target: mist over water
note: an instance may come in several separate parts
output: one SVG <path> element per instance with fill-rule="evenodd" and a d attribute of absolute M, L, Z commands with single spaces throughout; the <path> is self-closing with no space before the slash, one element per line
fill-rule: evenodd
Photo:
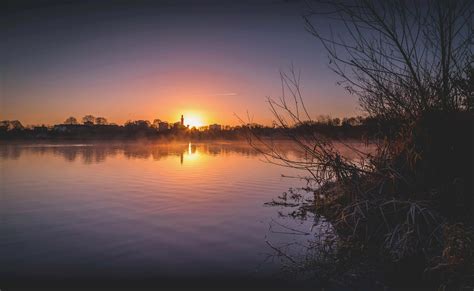
<path fill-rule="evenodd" d="M 138 277 L 169 276 L 190 277 L 204 275 L 262 276 L 270 274 L 278 268 L 277 264 L 267 263 L 262 264 L 269 250 L 264 241 L 270 221 L 276 214 L 276 209 L 262 205 L 287 189 L 291 181 L 280 176 L 291 171 L 263 163 L 251 148 L 242 143 L 200 144 L 181 144 L 148 145 L 128 144 L 124 145 L 106 144 L 2 145 L 0 150 L 1 172 L 1 192 L 0 255 L 2 259 L 0 278 L 70 278 L 112 276 Z"/>
<path fill-rule="evenodd" d="M 264 241 L 270 239 L 279 242 L 310 239 L 310 237 L 279 234 L 269 230 L 270 225 L 277 229 L 275 222 L 307 231 L 312 227 L 312 221 L 296 221 L 278 216 L 279 208 L 263 205 L 293 186 L 303 186 L 303 181 L 285 178 L 280 175 L 294 176 L 302 173 L 263 162 L 261 156 L 245 143 L 239 142 L 207 143 L 125 144 L 102 143 L 98 144 L 0 144 L 1 179 L 0 226 L 0 255 L 2 262 L 0 266 L 0 279 L 15 279 L 140 278 L 161 278 L 166 277 L 193 278 L 218 276 L 252 278 L 272 277 L 279 272 L 281 266 L 277 260 L 268 259 L 272 251 Z"/>

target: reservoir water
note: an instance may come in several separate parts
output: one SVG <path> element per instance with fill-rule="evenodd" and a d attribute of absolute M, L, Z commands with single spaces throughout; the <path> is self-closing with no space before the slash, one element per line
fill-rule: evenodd
<path fill-rule="evenodd" d="M 269 207 L 264 204 L 280 195 L 290 187 L 301 186 L 303 181 L 281 177 L 301 174 L 292 169 L 284 168 L 264 162 L 261 156 L 244 142 L 205 142 L 201 143 L 130 143 L 0 144 L 0 281 L 110 279 L 120 278 L 134 280 L 165 278 L 218 280 L 224 278 L 273 280 L 282 265 L 270 255 L 274 252 L 265 241 L 280 242 L 311 239 L 307 236 L 287 235 L 284 226 L 310 231 L 312 221 L 297 221 L 279 216 L 279 207 Z"/>

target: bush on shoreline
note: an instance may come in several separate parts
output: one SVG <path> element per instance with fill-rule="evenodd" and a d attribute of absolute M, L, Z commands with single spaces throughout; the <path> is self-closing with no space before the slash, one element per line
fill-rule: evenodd
<path fill-rule="evenodd" d="M 365 161 L 364 171 L 346 171 L 335 179 L 309 185 L 304 191 L 311 193 L 310 202 L 306 201 L 301 205 L 301 196 L 291 195 L 274 202 L 274 205 L 299 206 L 299 210 L 292 213 L 297 217 L 303 217 L 308 211 L 332 223 L 334 235 L 329 237 L 323 235 L 317 246 L 336 245 L 336 250 L 326 256 L 332 259 L 305 263 L 320 278 L 328 269 L 338 270 L 326 275 L 335 280 L 343 280 L 344 273 L 370 265 L 369 271 L 359 275 L 362 281 L 376 271 L 379 279 L 389 286 L 438 288 L 451 290 L 474 285 L 474 211 L 472 185 L 473 138 L 465 139 L 473 129 L 474 119 L 471 114 L 463 113 L 445 117 L 443 113 L 432 113 L 418 121 L 408 133 L 395 140 L 377 145 L 379 150 Z M 346 167 L 341 165 L 339 169 L 342 173 Z M 457 131 L 449 130 L 453 128 L 462 129 Z M 299 270 L 306 273 L 311 270 Z"/>
<path fill-rule="evenodd" d="M 328 52 L 329 66 L 341 79 L 339 83 L 351 94 L 357 96 L 361 110 L 375 121 L 375 128 L 379 128 L 376 154 L 368 154 L 346 144 L 360 158 L 353 160 L 341 156 L 334 144 L 334 139 L 322 133 L 307 132 L 301 135 L 282 130 L 301 153 L 297 157 L 285 155 L 274 142 L 262 139 L 257 132 L 249 131 L 249 142 L 272 163 L 306 171 L 307 190 L 314 196 L 311 203 L 305 202 L 293 215 L 298 216 L 311 211 L 332 223 L 331 236 L 322 235 L 316 246 L 333 245 L 335 249 L 304 264 L 318 276 L 328 273 L 327 278 L 344 277 L 344 273 L 359 269 L 368 269 L 367 278 L 376 273 L 387 286 L 451 289 L 474 286 L 473 250 L 474 204 L 473 180 L 474 69 L 472 15 L 473 2 L 468 0 L 400 1 L 350 0 L 346 1 L 324 1 L 324 5 L 313 7 L 311 1 L 304 17 L 306 28 Z M 278 127 L 286 129 L 312 120 L 305 106 L 300 83 L 300 73 L 290 66 L 289 72 L 281 74 L 282 96 L 267 99 Z M 319 20 L 324 16 L 344 24 L 341 33 L 321 28 L 321 21 L 314 21 L 314 15 Z M 281 202 L 291 205 L 300 200 L 299 195 L 291 195 Z"/>

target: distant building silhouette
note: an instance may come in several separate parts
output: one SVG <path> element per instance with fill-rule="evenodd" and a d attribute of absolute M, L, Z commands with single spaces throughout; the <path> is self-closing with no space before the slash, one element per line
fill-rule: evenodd
<path fill-rule="evenodd" d="M 186 128 L 184 124 L 184 117 L 182 114 L 181 117 L 180 121 L 173 123 L 172 128 L 175 129 L 184 129 Z"/>

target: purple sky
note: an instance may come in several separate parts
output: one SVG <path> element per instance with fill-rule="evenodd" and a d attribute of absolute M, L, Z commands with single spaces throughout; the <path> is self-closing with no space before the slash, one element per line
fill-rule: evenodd
<path fill-rule="evenodd" d="M 87 114 L 107 117 L 111 122 L 122 123 L 130 119 L 159 119 L 174 121 L 183 113 L 204 123 L 239 124 L 234 114 L 246 116 L 247 109 L 257 122 L 269 124 L 272 119 L 265 101 L 266 96 L 278 97 L 280 93 L 279 71 L 287 69 L 292 63 L 302 72 L 302 84 L 307 106 L 315 117 L 320 114 L 343 116 L 358 114 L 356 98 L 347 94 L 344 89 L 336 85 L 338 78 L 327 68 L 328 58 L 318 41 L 305 30 L 301 14 L 305 12 L 305 1 L 199 1 L 152 1 L 95 1 L 40 1 L 13 2 L 2 12 L 0 58 L 2 65 L 0 119 L 18 119 L 25 124 L 59 123 L 71 115 L 79 118 Z M 322 30 L 329 30 L 328 21 L 316 19 L 316 23 Z"/>

